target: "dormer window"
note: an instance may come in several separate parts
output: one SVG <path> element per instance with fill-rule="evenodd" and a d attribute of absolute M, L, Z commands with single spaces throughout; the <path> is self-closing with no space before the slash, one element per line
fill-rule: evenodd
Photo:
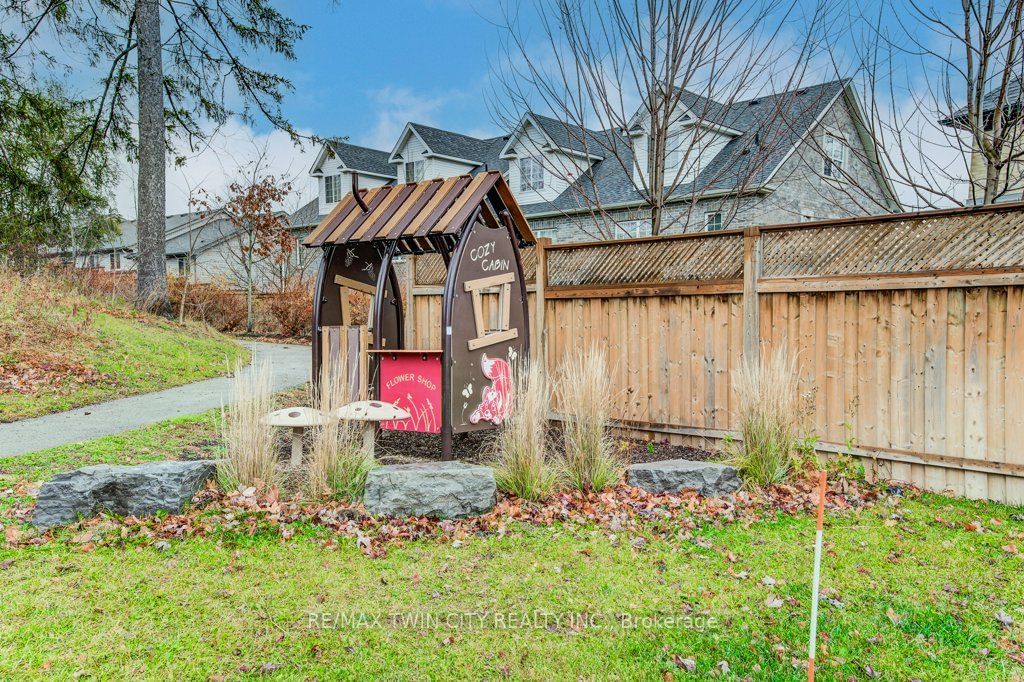
<path fill-rule="evenodd" d="M 411 183 L 423 180 L 424 170 L 424 161 L 419 161 L 405 162 L 404 166 L 405 172 L 405 181 Z"/>
<path fill-rule="evenodd" d="M 338 202 L 342 196 L 342 175 L 332 175 L 324 177 L 325 198 L 325 202 L 329 204 Z"/>
<path fill-rule="evenodd" d="M 539 160 L 533 157 L 525 157 L 519 159 L 520 183 L 520 191 L 538 191 L 544 189 L 544 171 L 543 166 Z"/>

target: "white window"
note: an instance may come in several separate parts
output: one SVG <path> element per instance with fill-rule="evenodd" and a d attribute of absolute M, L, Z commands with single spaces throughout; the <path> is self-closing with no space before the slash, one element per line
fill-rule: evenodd
<path fill-rule="evenodd" d="M 407 182 L 418 182 L 423 180 L 424 170 L 424 163 L 421 159 L 420 161 L 407 162 L 404 164 L 405 180 Z"/>
<path fill-rule="evenodd" d="M 525 191 L 532 190 L 536 191 L 544 189 L 544 172 L 543 165 L 536 158 L 530 157 L 519 158 L 520 184 L 520 191 Z"/>
<path fill-rule="evenodd" d="M 842 178 L 846 160 L 846 147 L 844 141 L 839 137 L 829 134 L 825 134 L 823 144 L 823 173 L 825 177 L 834 178 Z"/>
<path fill-rule="evenodd" d="M 635 238 L 651 236 L 651 226 L 650 221 L 640 220 L 614 224 L 614 238 L 619 239 Z"/>
<path fill-rule="evenodd" d="M 115 251 L 109 254 L 109 269 L 113 271 L 121 270 L 121 254 Z"/>
<path fill-rule="evenodd" d="M 186 276 L 191 274 L 195 261 L 195 256 L 190 257 L 177 257 L 177 267 L 179 276 Z"/>
<path fill-rule="evenodd" d="M 325 195 L 325 203 L 336 203 L 342 196 L 342 175 L 333 175 L 324 177 Z"/>
<path fill-rule="evenodd" d="M 723 229 L 723 217 L 720 211 L 710 212 L 705 213 L 705 229 L 708 231 L 715 231 Z"/>

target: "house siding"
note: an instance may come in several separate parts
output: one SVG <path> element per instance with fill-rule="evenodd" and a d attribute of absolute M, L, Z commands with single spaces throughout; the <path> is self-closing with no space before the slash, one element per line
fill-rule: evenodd
<path fill-rule="evenodd" d="M 526 205 L 535 203 L 552 201 L 568 188 L 567 178 L 577 178 L 589 168 L 589 164 L 582 158 L 557 152 L 543 150 L 547 140 L 541 131 L 528 122 L 523 127 L 524 135 L 521 131 L 509 146 L 517 152 L 517 157 L 510 162 L 507 178 L 513 194 L 520 203 Z M 518 158 L 534 157 L 541 160 L 544 170 L 544 188 L 540 190 L 522 190 Z"/>
<path fill-rule="evenodd" d="M 685 201 L 666 205 L 663 217 L 663 235 L 705 230 L 705 213 L 722 211 L 724 229 L 797 222 L 807 217 L 815 219 L 841 218 L 889 211 L 885 194 L 878 178 L 865 161 L 866 153 L 845 98 L 840 97 L 782 165 L 770 183 L 775 190 L 765 194 L 708 198 L 693 202 Z M 588 241 L 613 237 L 615 223 L 634 231 L 640 225 L 650 225 L 650 209 L 645 207 L 610 209 L 604 219 L 583 211 L 577 214 L 538 218 L 527 217 L 535 234 L 560 242 Z M 821 140 L 826 132 L 838 133 L 847 142 L 847 166 L 852 182 L 835 181 L 822 176 Z"/>

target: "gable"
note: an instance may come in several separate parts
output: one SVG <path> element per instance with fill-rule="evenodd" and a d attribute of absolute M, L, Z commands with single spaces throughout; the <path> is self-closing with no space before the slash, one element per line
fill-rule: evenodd
<path fill-rule="evenodd" d="M 400 136 L 389 157 L 389 162 L 394 163 L 403 163 L 407 161 L 413 161 L 420 160 L 424 154 L 430 154 L 430 149 L 411 123 L 407 123 Z M 407 149 L 410 145 L 411 141 L 413 149 Z M 414 159 L 412 155 L 416 155 Z"/>

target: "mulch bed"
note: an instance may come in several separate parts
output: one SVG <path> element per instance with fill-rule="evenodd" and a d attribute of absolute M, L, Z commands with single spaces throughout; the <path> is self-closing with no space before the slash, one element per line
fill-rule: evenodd
<path fill-rule="evenodd" d="M 399 431 L 381 431 L 376 442 L 377 459 L 383 464 L 398 464 L 419 461 L 435 461 L 441 459 L 441 435 Z M 632 438 L 614 437 L 616 447 L 622 448 L 629 463 L 640 463 L 679 459 L 695 461 L 713 460 L 720 456 L 716 451 L 684 445 L 676 445 L 665 442 L 650 442 Z M 453 455 L 456 460 L 473 463 L 484 463 L 492 451 L 496 431 L 488 430 L 455 435 L 453 441 Z M 552 439 L 557 446 L 560 434 L 557 429 L 552 429 Z"/>

